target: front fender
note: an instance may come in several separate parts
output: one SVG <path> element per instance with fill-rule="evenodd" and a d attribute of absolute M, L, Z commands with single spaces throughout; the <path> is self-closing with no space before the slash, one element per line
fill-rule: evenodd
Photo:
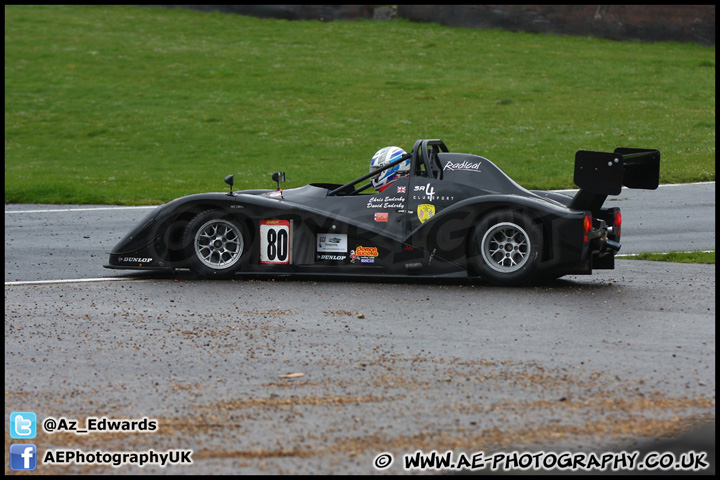
<path fill-rule="evenodd" d="M 153 268 L 174 268 L 182 266 L 182 262 L 175 258 L 173 252 L 181 250 L 180 237 L 183 228 L 182 222 L 191 218 L 202 211 L 213 208 L 231 211 L 233 206 L 237 206 L 237 197 L 219 193 L 208 193 L 187 196 L 179 198 L 158 207 L 147 215 L 129 232 L 114 247 L 109 254 L 109 263 L 104 267 L 109 268 L 144 269 Z"/>

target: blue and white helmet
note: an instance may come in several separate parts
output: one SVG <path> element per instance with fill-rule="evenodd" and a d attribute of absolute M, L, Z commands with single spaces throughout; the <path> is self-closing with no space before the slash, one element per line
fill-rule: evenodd
<path fill-rule="evenodd" d="M 376 178 L 372 179 L 372 184 L 375 189 L 379 191 L 396 180 L 400 174 L 406 173 L 410 171 L 410 158 L 391 168 L 385 170 Z M 371 173 L 396 160 L 406 153 L 402 148 L 394 146 L 390 146 L 380 149 L 372 158 L 370 168 Z"/>

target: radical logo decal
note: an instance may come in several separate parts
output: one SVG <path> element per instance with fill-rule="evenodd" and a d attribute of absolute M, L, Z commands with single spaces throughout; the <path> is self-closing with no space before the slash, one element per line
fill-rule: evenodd
<path fill-rule="evenodd" d="M 417 208 L 417 214 L 419 219 L 421 223 L 424 223 L 435 215 L 435 206 L 430 204 L 420 204 Z"/>
<path fill-rule="evenodd" d="M 481 172 L 480 167 L 482 162 L 472 162 L 464 161 L 455 163 L 451 162 L 447 162 L 443 168 L 444 171 L 466 171 Z"/>

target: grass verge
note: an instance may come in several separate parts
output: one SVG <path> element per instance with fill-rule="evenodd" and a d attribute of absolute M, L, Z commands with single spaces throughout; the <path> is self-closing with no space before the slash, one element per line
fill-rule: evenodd
<path fill-rule="evenodd" d="M 616 257 L 619 259 L 640 260 L 659 261 L 681 263 L 715 264 L 715 251 L 692 251 L 690 252 L 679 252 L 657 253 L 644 253 L 633 255 L 625 255 Z"/>
<path fill-rule="evenodd" d="M 549 189 L 572 188 L 574 152 L 580 149 L 610 151 L 618 146 L 656 148 L 662 152 L 661 183 L 715 180 L 715 49 L 692 44 L 624 42 L 590 38 L 457 28 L 399 20 L 330 22 L 265 19 L 179 9 L 84 5 L 59 6 L 5 5 L 5 203 L 156 204 L 191 193 L 224 190 L 224 175 L 236 173 L 236 188 L 272 187 L 271 172 L 286 170 L 289 188 L 312 182 L 344 182 L 365 173 L 373 153 L 385 145 L 399 145 L 409 150 L 417 138 L 442 138 L 452 151 L 486 155 L 526 188 Z"/>

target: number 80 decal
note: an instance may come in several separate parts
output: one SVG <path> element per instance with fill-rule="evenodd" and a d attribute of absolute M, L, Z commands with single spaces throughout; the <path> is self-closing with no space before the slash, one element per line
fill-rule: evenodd
<path fill-rule="evenodd" d="M 262 220 L 259 226 L 260 232 L 260 262 L 268 264 L 289 264 L 291 261 L 291 245 L 292 225 L 291 221 L 283 220 Z"/>

